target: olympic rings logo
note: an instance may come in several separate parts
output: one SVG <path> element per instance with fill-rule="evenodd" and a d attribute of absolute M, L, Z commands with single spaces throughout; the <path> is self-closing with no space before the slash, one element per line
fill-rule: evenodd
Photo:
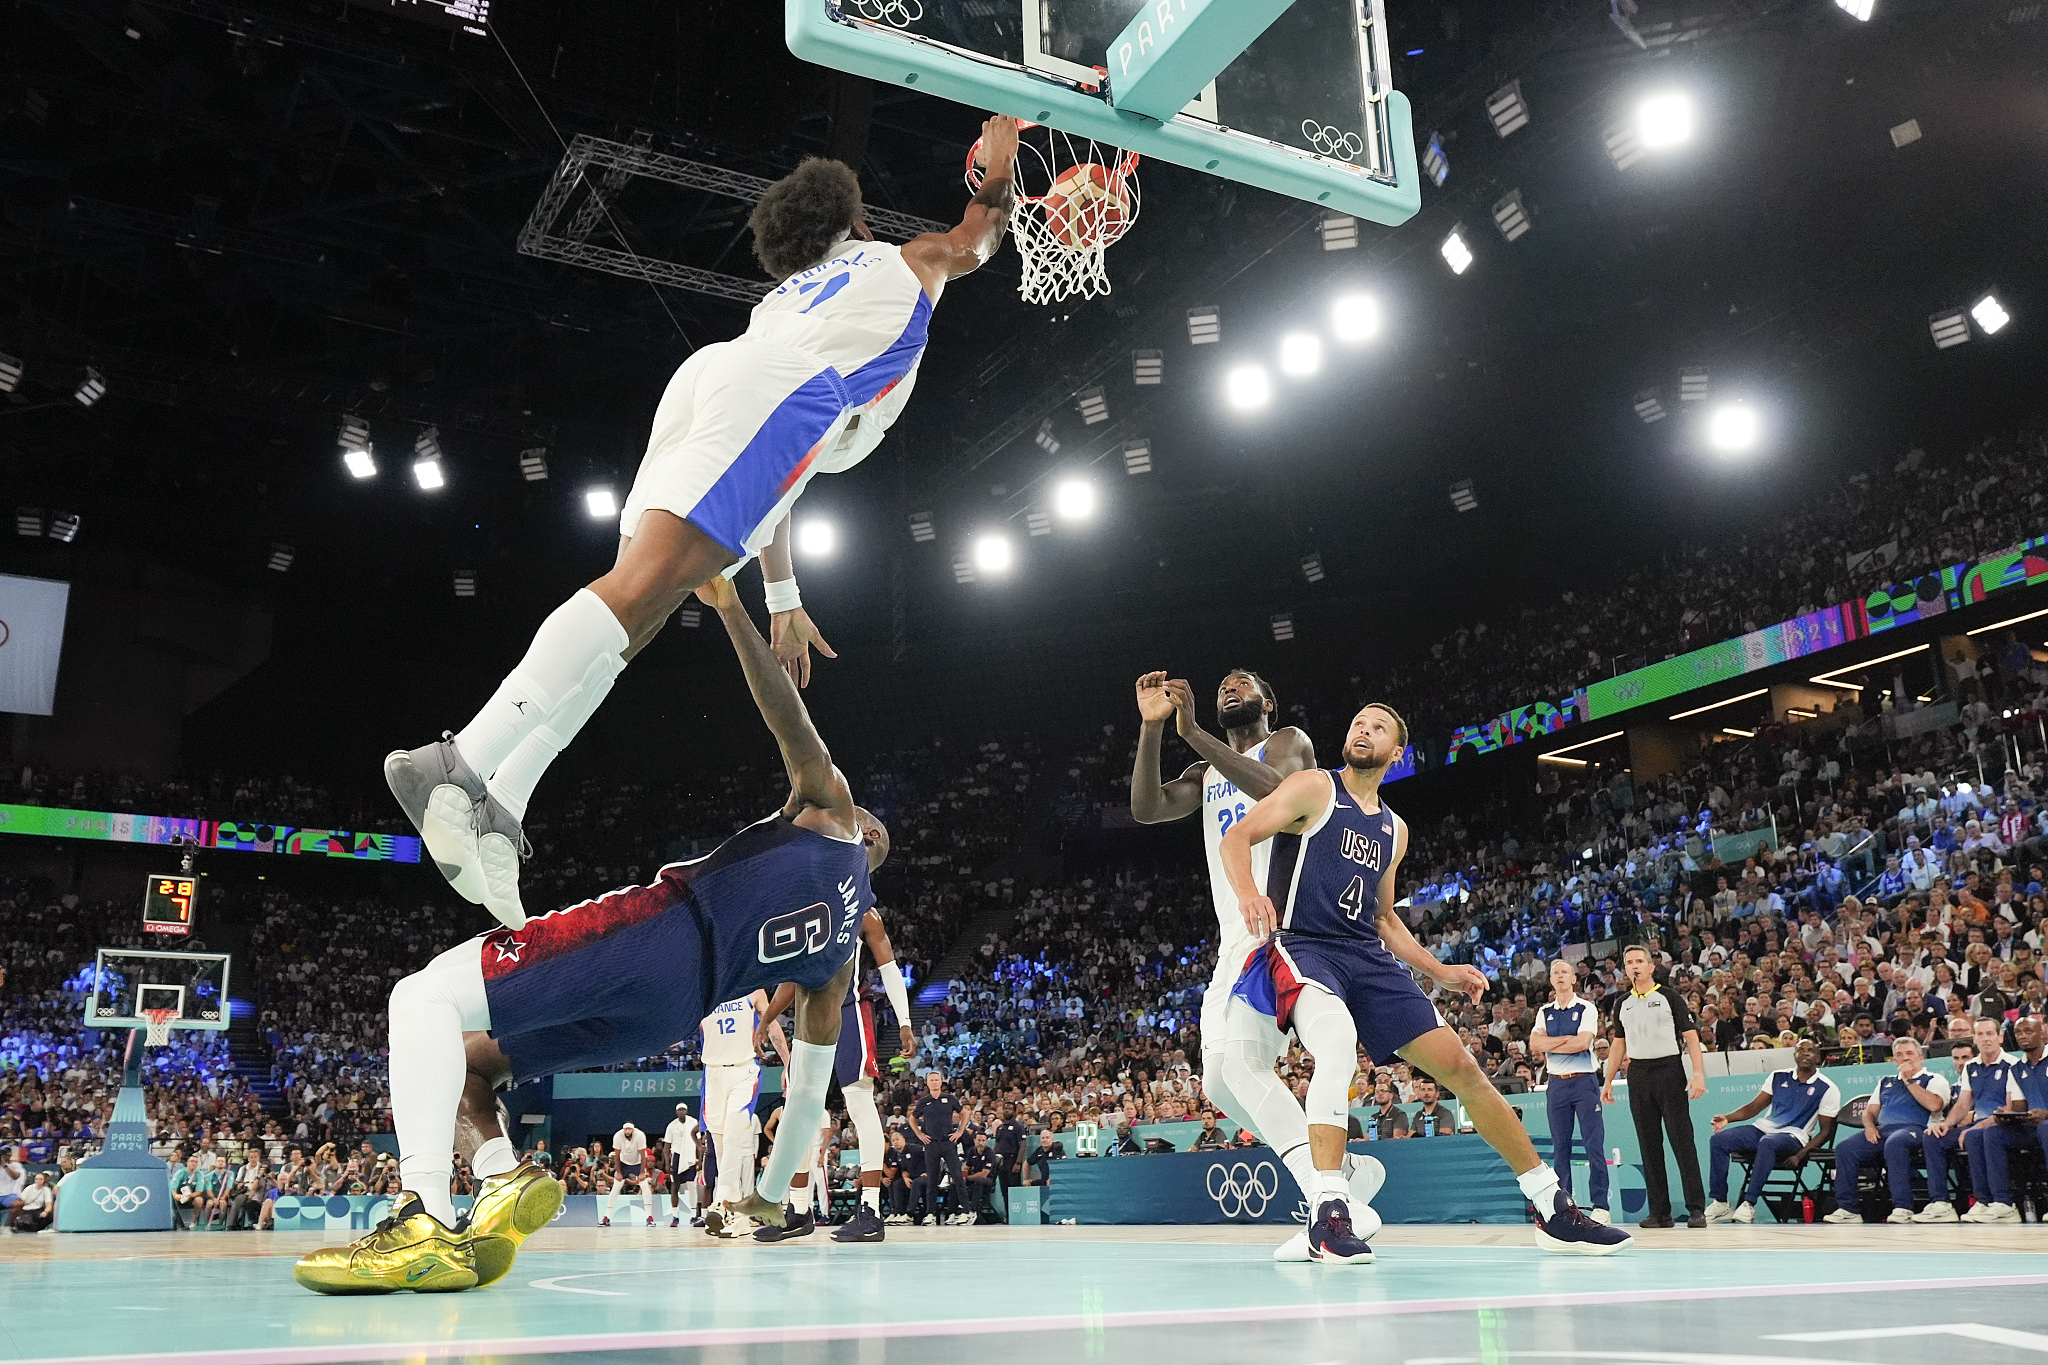
<path fill-rule="evenodd" d="M 924 17 L 923 7 L 919 0 L 842 0 L 842 4 L 860 17 L 871 22 L 886 23 L 899 28 L 906 28 Z"/>
<path fill-rule="evenodd" d="M 1280 1185 L 1275 1168 L 1270 1162 L 1260 1162 L 1255 1169 L 1243 1161 L 1228 1166 L 1220 1162 L 1210 1165 L 1206 1178 L 1206 1189 L 1226 1218 L 1262 1217 L 1270 1202 L 1279 1193 Z"/>
<path fill-rule="evenodd" d="M 1348 163 L 1365 150 L 1365 143 L 1358 134 L 1345 131 L 1333 126 L 1325 126 L 1312 119 L 1305 119 L 1301 125 L 1304 136 L 1319 154 L 1341 158 Z"/>
<path fill-rule="evenodd" d="M 93 1201 L 104 1211 L 111 1213 L 132 1213 L 148 1203 L 151 1197 L 150 1190 L 143 1186 L 126 1187 L 108 1186 L 94 1190 Z"/>

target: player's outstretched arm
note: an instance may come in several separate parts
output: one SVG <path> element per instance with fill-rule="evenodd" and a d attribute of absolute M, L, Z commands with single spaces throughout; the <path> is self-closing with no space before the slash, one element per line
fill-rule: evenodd
<path fill-rule="evenodd" d="M 1330 793 L 1329 779 L 1319 771 L 1310 770 L 1292 774 L 1223 833 L 1219 850 L 1226 876 L 1236 894 L 1248 931 L 1262 940 L 1277 928 L 1278 918 L 1273 903 L 1255 883 L 1252 865 L 1252 848 L 1280 833 L 1298 829 L 1320 812 Z"/>
<path fill-rule="evenodd" d="M 1174 714 L 1173 703 L 1166 690 L 1166 673 L 1155 671 L 1141 676 L 1136 685 L 1137 702 L 1141 717 L 1141 727 L 1131 782 L 1131 807 L 1133 818 L 1141 824 L 1164 823 L 1183 818 L 1201 808 L 1201 788 L 1205 763 L 1193 764 L 1171 782 L 1161 783 L 1161 747 L 1165 724 Z"/>
<path fill-rule="evenodd" d="M 1298 727 L 1287 727 L 1272 734 L 1264 744 L 1264 760 L 1237 751 L 1231 745 L 1206 731 L 1195 718 L 1192 689 L 1185 680 L 1168 680 L 1164 687 L 1174 707 L 1177 732 L 1208 764 L 1255 800 L 1270 794 L 1288 774 L 1314 766 L 1313 744 Z"/>
<path fill-rule="evenodd" d="M 697 590 L 698 597 L 716 610 L 733 643 L 754 700 L 781 751 L 792 786 L 792 805 L 814 807 L 843 816 L 845 838 L 855 836 L 859 828 L 850 791 L 810 718 L 796 688 L 754 626 L 730 581 L 718 575 Z"/>
<path fill-rule="evenodd" d="M 933 233 L 916 236 L 902 248 L 901 256 L 930 294 L 935 300 L 947 281 L 973 271 L 993 255 L 1000 244 L 1015 202 L 1013 169 L 1018 143 L 1018 124 L 1014 118 L 997 114 L 984 122 L 982 152 L 986 165 L 983 180 L 958 226 L 945 233 Z"/>
<path fill-rule="evenodd" d="M 786 513 L 768 545 L 763 547 L 760 559 L 766 604 L 770 613 L 770 647 L 776 658 L 800 689 L 808 686 L 811 670 L 809 650 L 814 645 L 825 658 L 837 657 L 804 610 L 794 573 L 791 549 L 792 517 Z"/>

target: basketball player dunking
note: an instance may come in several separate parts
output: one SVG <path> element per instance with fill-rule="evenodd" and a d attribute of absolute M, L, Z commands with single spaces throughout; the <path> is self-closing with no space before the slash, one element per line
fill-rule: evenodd
<path fill-rule="evenodd" d="M 789 552 L 790 510 L 813 476 L 850 469 L 870 453 L 909 399 L 934 306 L 947 283 L 980 267 L 1000 244 L 1013 202 L 1016 120 L 1000 115 L 984 123 L 985 178 L 956 229 L 916 237 L 901 247 L 874 241 L 863 220 L 858 180 L 837 161 L 813 158 L 764 192 L 750 218 L 757 258 L 780 285 L 756 307 L 743 337 L 698 349 L 675 373 L 656 411 L 649 445 L 622 512 L 615 567 L 559 607 L 542 623 L 523 659 L 461 732 L 385 759 L 386 780 L 454 890 L 515 929 L 525 923 L 519 888 L 523 817 L 537 781 L 607 695 L 621 669 L 648 643 L 693 590 L 761 555 L 774 653 L 800 687 L 808 683 L 811 645 L 832 654 L 801 606 Z"/>
<path fill-rule="evenodd" d="M 1337 1263 L 1370 1262 L 1374 1253 L 1355 1227 L 1341 1166 L 1347 1133 L 1348 1095 L 1360 1042 L 1376 1062 L 1398 1054 L 1457 1096 L 1477 1130 L 1509 1164 L 1537 1213 L 1536 1241 L 1543 1250 L 1582 1255 L 1606 1255 L 1629 1245 L 1629 1234 L 1583 1215 L 1539 1158 L 1521 1123 L 1426 997 L 1408 968 L 1478 999 L 1489 984 L 1475 966 L 1443 964 L 1418 944 L 1394 908 L 1396 871 L 1407 847 L 1407 826 L 1381 801 L 1380 784 L 1409 741 L 1405 722 L 1389 707 L 1373 703 L 1353 717 L 1337 770 L 1294 772 L 1224 833 L 1220 852 L 1225 873 L 1238 898 L 1246 931 L 1263 943 L 1239 984 L 1240 997 L 1272 1012 L 1279 1027 L 1292 1027 L 1316 1063 L 1307 1094 L 1312 1260 Z M 1254 850 L 1272 843 L 1264 891 L 1255 876 Z"/>
<path fill-rule="evenodd" d="M 299 1283 L 327 1294 L 454 1291 L 494 1282 L 510 1272 L 518 1246 L 560 1210 L 563 1186 L 511 1147 L 495 1092 L 519 1080 L 610 1065 L 659 1053 L 700 1023 L 718 1004 L 788 982 L 796 989 L 796 1036 L 785 1075 L 787 1121 L 752 1194 L 735 1213 L 779 1225 L 791 1177 L 822 1122 L 859 926 L 874 901 L 869 876 L 889 853 L 887 830 L 858 805 L 810 720 L 797 689 L 749 619 L 729 581 L 716 578 L 699 590 L 731 636 L 755 702 L 779 746 L 792 789 L 781 811 L 743 829 L 706 857 L 661 868 L 652 885 L 622 889 L 536 919 L 521 929 L 501 928 L 444 952 L 393 988 L 389 1003 L 389 1080 L 403 1191 L 379 1227 L 352 1244 L 311 1253 L 294 1267 Z M 458 1223 L 450 1194 L 452 1155 L 459 1137 L 483 1188 L 466 1222 Z"/>
<path fill-rule="evenodd" d="M 843 1007 L 832 1093 L 828 1093 L 828 1108 L 836 1092 L 853 1122 L 862 1159 L 859 1206 L 853 1219 L 833 1232 L 833 1240 L 841 1242 L 880 1242 L 885 1238 L 880 1199 L 884 1177 L 881 1156 L 888 1144 L 873 1094 L 878 1070 L 875 1015 L 859 956 L 863 945 L 874 963 L 899 1027 L 899 1054 L 908 1059 L 916 1050 L 906 985 L 878 909 L 871 909 L 862 922 L 860 944 L 856 946 L 854 979 Z M 808 1235 L 815 1227 L 808 1215 L 790 1209 L 783 1226 L 756 1229 L 756 1240 L 772 1242 Z M 770 1002 L 766 1017 L 771 1024 L 794 1000 L 794 990 L 785 984 Z M 796 1185 L 801 1188 L 805 1177 L 798 1175 Z"/>
<path fill-rule="evenodd" d="M 715 1202 L 704 1211 L 705 1226 L 714 1236 L 737 1237 L 749 1231 L 733 1212 L 753 1189 L 757 1132 L 755 1109 L 762 1072 L 757 1035 L 769 997 L 759 989 L 748 996 L 720 1004 L 702 1023 L 702 1058 L 704 1069 L 703 1113 L 716 1161 Z M 779 1023 L 773 1023 L 764 1032 L 786 1068 L 789 1053 Z"/>
<path fill-rule="evenodd" d="M 1306 1170 L 1307 1130 L 1301 1107 L 1273 1072 L 1286 1043 L 1271 1017 L 1233 1002 L 1232 990 L 1259 941 L 1248 933 L 1219 854 L 1221 835 L 1289 774 L 1314 766 L 1313 742 L 1298 728 L 1270 729 L 1277 704 L 1270 684 L 1250 670 L 1232 670 L 1218 686 L 1215 711 L 1226 741 L 1218 741 L 1196 722 L 1190 685 L 1155 671 L 1137 680 L 1137 697 L 1142 723 L 1132 780 L 1132 814 L 1141 823 L 1165 823 L 1199 812 L 1218 928 L 1217 961 L 1200 1010 L 1204 1097 L 1213 1108 L 1254 1133 Z M 1160 782 L 1161 740 L 1167 720 L 1202 758 L 1169 783 Z M 1385 1176 L 1377 1159 L 1346 1157 L 1355 1202 L 1366 1207 Z M 1305 1231 L 1275 1250 L 1276 1260 L 1297 1261 L 1310 1259 Z M 1255 851 L 1255 880 L 1263 886 L 1267 849 Z"/>

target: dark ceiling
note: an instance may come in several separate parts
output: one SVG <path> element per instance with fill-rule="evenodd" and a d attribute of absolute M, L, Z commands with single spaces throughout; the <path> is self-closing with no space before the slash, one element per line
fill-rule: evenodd
<path fill-rule="evenodd" d="M 1311 207 L 1152 162 L 1143 167 L 1144 215 L 1110 257 L 1111 296 L 1049 311 L 1019 303 L 1012 255 L 948 290 L 912 407 L 877 457 L 807 498 L 840 526 L 842 552 L 803 575 L 848 687 L 863 659 L 888 666 L 893 688 L 1041 695 L 1047 661 L 1124 677 L 1163 653 L 1190 672 L 1242 654 L 1280 670 L 1350 672 L 1514 598 L 1597 582 L 1604 563 L 1756 517 L 1919 443 L 1940 454 L 2040 406 L 2048 299 L 2040 241 L 2048 173 L 2048 19 L 2032 4 L 1882 0 L 1866 25 L 1823 0 L 1642 1 L 1631 42 L 1600 1 L 1388 0 L 1418 134 L 1440 131 L 1452 172 L 1403 228 L 1362 227 L 1357 250 L 1323 251 Z M 582 511 L 585 486 L 629 483 L 657 396 L 683 356 L 744 327 L 744 304 L 520 255 L 514 243 L 572 137 L 584 133 L 762 177 L 824 150 L 857 159 L 871 204 L 933 219 L 957 218 L 976 111 L 804 66 L 783 49 L 779 5 L 496 0 L 485 36 L 329 0 L 15 0 L 0 13 L 0 350 L 26 362 L 22 385 L 0 405 L 0 481 L 14 502 L 79 513 L 75 544 L 6 540 L 0 569 L 65 576 L 114 547 L 150 555 L 277 608 L 274 657 L 223 702 L 241 716 L 310 701 L 385 709 L 409 725 L 459 722 L 550 606 L 609 562 L 612 531 Z M 633 178 L 592 240 L 729 276 L 754 276 L 740 199 Z M 1380 297 L 1387 331 L 1253 416 L 1223 410 L 1217 376 L 1357 287 Z M 1702 451 L 1690 417 L 1644 426 L 1631 398 L 1696 364 L 1769 415 L 1768 449 L 1735 464 Z M 1600 135 L 1645 90 L 1689 89 L 1702 126 L 1688 147 L 1617 171 Z M 1026 538 L 1024 516 L 1055 471 L 1095 461 L 1106 505 L 1091 529 Z M 2016 320 L 2000 337 L 1937 353 L 1927 315 L 1995 289 Z M 1008 521 L 1024 552 L 1005 583 L 956 584 L 952 564 L 973 532 Z M 333 438 L 344 412 L 368 419 L 384 470 L 372 483 L 346 477 Z M 449 486 L 423 495 L 405 474 L 414 435 L 437 426 Z M 1492 132 L 1484 96 L 1518 78 L 1533 121 L 1505 140 Z M 1493 230 L 1491 205 L 1519 189 L 1535 226 L 1512 244 Z M 1222 308 L 1223 344 L 1191 348 L 1183 316 L 1198 303 Z M 1288 653 L 1265 629 L 1282 609 L 1321 624 Z M 1131 349 L 1162 351 L 1166 383 L 1134 388 Z M 1461 278 L 1436 253 L 1458 225 L 1478 256 Z M 106 375 L 108 396 L 88 410 L 70 397 L 88 364 Z M 1084 426 L 1073 395 L 1100 383 L 1111 421 Z M 1148 438 L 1154 472 L 1127 478 L 1116 450 Z M 553 477 L 524 482 L 519 452 L 546 446 Z M 1446 489 L 1469 477 L 1481 510 L 1456 514 Z M 938 538 L 913 543 L 908 515 L 930 510 Z M 454 569 L 477 571 L 478 598 L 453 597 Z M 1888 130 L 1911 118 L 1924 136 L 1899 148 Z M 1311 586 L 1298 566 L 1314 551 L 1328 576 Z"/>

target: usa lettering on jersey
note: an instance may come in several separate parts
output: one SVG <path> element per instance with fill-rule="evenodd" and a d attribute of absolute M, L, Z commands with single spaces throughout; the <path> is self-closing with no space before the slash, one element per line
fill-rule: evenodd
<path fill-rule="evenodd" d="M 1340 851 L 1343 857 L 1360 864 L 1373 871 L 1381 871 L 1381 855 L 1379 842 L 1369 838 L 1360 831 L 1347 827 L 1341 830 Z"/>

